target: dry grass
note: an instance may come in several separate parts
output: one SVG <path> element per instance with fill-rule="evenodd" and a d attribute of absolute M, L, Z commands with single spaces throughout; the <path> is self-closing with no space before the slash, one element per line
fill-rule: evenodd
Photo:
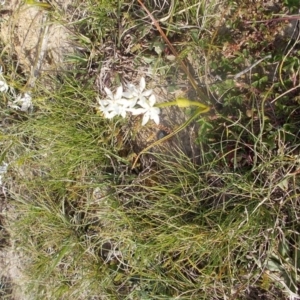
<path fill-rule="evenodd" d="M 156 139 L 161 129 L 151 125 L 143 129 L 133 120 L 121 119 L 105 120 L 96 110 L 96 95 L 103 96 L 104 85 L 110 88 L 129 82 L 138 83 L 140 76 L 146 76 L 148 86 L 160 91 L 161 101 L 181 93 L 193 99 L 195 93 L 146 15 L 136 1 L 91 1 L 77 8 L 70 8 L 72 18 L 64 17 L 62 6 L 48 12 L 53 23 L 72 28 L 72 40 L 76 45 L 76 51 L 63 59 L 68 62 L 67 70 L 53 73 L 43 70 L 37 78 L 32 89 L 34 109 L 31 114 L 13 110 L 6 105 L 14 96 L 10 93 L 2 94 L 0 146 L 3 154 L 0 160 L 10 164 L 3 179 L 0 213 L 0 241 L 4 239 L 5 249 L 22 258 L 21 265 L 22 277 L 15 281 L 8 272 L 0 273 L 0 295 L 9 299 L 144 299 L 298 299 L 299 237 L 299 107 L 299 33 L 289 36 L 279 33 L 286 27 L 282 22 L 274 21 L 274 11 L 285 16 L 293 12 L 292 1 L 285 6 L 277 2 L 272 6 L 245 3 L 238 6 L 233 2 L 203 1 L 148 1 L 144 2 L 158 20 L 182 58 L 194 71 L 194 77 L 205 89 L 211 100 L 212 113 L 200 118 L 184 132 L 143 155 L 136 169 L 131 169 L 133 160 L 139 150 Z M 9 52 L 2 40 L 1 64 L 5 67 L 4 79 L 18 90 L 24 91 L 30 75 L 17 52 Z M 194 111 L 164 111 L 163 120 L 171 131 Z M 254 66 L 242 77 L 233 77 L 250 66 Z M 15 293 L 20 284 L 24 286 L 21 296 Z M 271 58 L 255 63 L 271 54 Z M 62 23 L 72 19 L 72 24 Z"/>

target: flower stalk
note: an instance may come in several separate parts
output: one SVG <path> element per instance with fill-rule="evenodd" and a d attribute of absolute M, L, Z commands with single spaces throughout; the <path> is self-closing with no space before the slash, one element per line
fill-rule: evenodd
<path fill-rule="evenodd" d="M 115 94 L 106 87 L 104 89 L 107 95 L 107 99 L 101 99 L 97 96 L 97 100 L 99 105 L 98 109 L 103 113 L 104 117 L 110 119 L 116 116 L 121 116 L 125 118 L 127 113 L 131 113 L 133 115 L 139 115 L 143 114 L 142 126 L 146 125 L 149 120 L 153 120 L 158 126 L 160 122 L 159 116 L 162 108 L 176 105 L 181 108 L 184 108 L 194 106 L 198 107 L 201 111 L 205 112 L 209 110 L 209 107 L 199 102 L 190 100 L 182 97 L 175 99 L 177 100 L 156 104 L 156 98 L 152 90 L 145 90 L 146 86 L 145 78 L 143 76 L 140 81 L 139 87 L 137 87 L 132 84 L 128 84 L 126 92 L 123 90 L 123 86 L 118 87 Z"/>
<path fill-rule="evenodd" d="M 173 101 L 166 102 L 157 104 L 156 107 L 158 107 L 162 108 L 171 106 L 176 105 L 180 108 L 185 108 L 193 106 L 196 106 L 200 108 L 206 109 L 209 107 L 199 102 L 190 100 L 186 98 L 178 98 Z"/>

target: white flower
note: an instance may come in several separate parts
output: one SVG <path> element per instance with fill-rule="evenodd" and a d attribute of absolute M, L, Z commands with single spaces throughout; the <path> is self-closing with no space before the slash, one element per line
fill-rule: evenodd
<path fill-rule="evenodd" d="M 156 100 L 155 95 L 151 95 L 149 98 L 149 99 L 144 98 L 143 100 L 139 100 L 138 103 L 141 107 L 142 108 L 132 109 L 131 110 L 131 111 L 133 115 L 144 114 L 142 124 L 143 127 L 149 120 L 150 119 L 152 120 L 158 125 L 160 121 L 159 118 L 160 110 L 158 107 L 154 107 L 154 105 L 156 102 Z"/>
<path fill-rule="evenodd" d="M 0 66 L 0 92 L 7 92 L 7 91 L 9 87 L 7 84 L 5 79 L 4 78 L 2 74 L 2 66 Z"/>
<path fill-rule="evenodd" d="M 117 112 L 111 108 L 112 107 L 108 105 L 108 101 L 106 100 L 102 100 L 98 97 L 97 96 L 97 100 L 100 106 L 99 109 L 104 115 L 104 117 L 110 119 L 117 115 Z"/>
<path fill-rule="evenodd" d="M 24 112 L 28 112 L 29 109 L 32 109 L 33 105 L 32 104 L 32 97 L 27 93 L 26 93 L 22 96 L 21 94 L 16 97 L 18 98 L 9 105 L 9 106 L 17 110 L 20 110 Z"/>
<path fill-rule="evenodd" d="M 128 105 L 127 100 L 123 100 L 127 102 L 122 104 L 121 104 L 118 106 L 116 112 L 117 110 L 118 115 L 120 115 L 124 118 L 126 117 L 126 113 L 129 111 L 129 107 L 126 105 Z"/>
<path fill-rule="evenodd" d="M 7 92 L 8 88 L 9 88 L 6 82 L 0 79 L 0 92 Z"/>
<path fill-rule="evenodd" d="M 110 89 L 106 88 L 106 87 L 104 88 L 107 95 L 109 99 L 105 99 L 105 104 L 103 105 L 108 105 L 114 107 L 114 106 L 118 106 L 122 107 L 131 108 L 135 106 L 136 103 L 137 102 L 131 99 L 124 99 L 123 96 L 124 96 L 122 84 L 121 86 L 117 88 L 115 95 L 114 96 Z"/>
<path fill-rule="evenodd" d="M 7 171 L 8 164 L 4 162 L 2 162 L 2 164 L 0 166 L 0 175 L 5 174 Z"/>
<path fill-rule="evenodd" d="M 123 89 L 122 85 L 118 87 L 114 96 L 112 92 L 111 91 L 111 90 L 106 87 L 104 88 L 106 93 L 108 97 L 108 99 L 104 99 L 108 102 L 106 103 L 114 103 L 118 104 L 120 100 L 121 101 L 122 101 Z"/>
<path fill-rule="evenodd" d="M 122 85 L 118 87 L 114 95 L 111 90 L 105 87 L 105 91 L 107 95 L 107 99 L 101 99 L 97 96 L 97 100 L 99 104 L 99 110 L 103 113 L 105 118 L 109 118 L 110 119 L 118 115 L 125 118 L 128 111 L 135 115 L 144 114 L 143 118 L 142 125 L 144 125 L 151 119 L 157 124 L 159 124 L 159 119 L 160 109 L 154 106 L 156 99 L 154 95 L 152 95 L 152 90 L 145 90 L 146 84 L 145 79 L 146 78 L 142 77 L 138 88 L 131 84 L 127 85 L 128 90 L 124 93 Z M 137 103 L 141 108 L 135 108 Z"/>
<path fill-rule="evenodd" d="M 126 113 L 135 106 L 136 102 L 136 100 L 132 99 L 126 99 L 122 98 L 123 96 L 123 89 L 122 84 L 121 86 L 117 88 L 115 95 L 111 92 L 111 90 L 105 87 L 105 91 L 108 97 L 108 99 L 104 99 L 102 100 L 98 98 L 98 102 L 100 106 L 99 108 L 103 113 L 106 119 L 107 118 L 112 118 L 115 116 L 120 115 L 124 118 L 126 117 Z"/>
<path fill-rule="evenodd" d="M 146 97 L 148 97 L 152 94 L 152 90 L 148 90 L 144 91 L 144 90 L 146 86 L 145 78 L 143 76 L 140 81 L 140 83 L 139 88 L 136 88 L 133 84 L 129 84 L 127 85 L 128 91 L 123 93 L 123 96 L 132 100 L 136 102 L 139 100 L 141 101 L 145 101 L 146 99 Z M 132 106 L 133 107 L 135 104 Z"/>

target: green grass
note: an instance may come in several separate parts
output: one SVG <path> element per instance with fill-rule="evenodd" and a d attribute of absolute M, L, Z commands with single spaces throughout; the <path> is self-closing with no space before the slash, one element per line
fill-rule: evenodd
<path fill-rule="evenodd" d="M 201 155 L 201 162 L 194 164 L 179 142 L 167 144 L 173 151 L 153 151 L 144 156 L 137 169 L 131 170 L 132 159 L 138 130 L 125 119 L 105 120 L 97 110 L 96 97 L 101 90 L 97 76 L 113 54 L 104 48 L 112 49 L 145 69 L 154 68 L 157 83 L 166 79 L 187 85 L 186 77 L 179 71 L 177 62 L 170 63 L 163 54 L 158 54 L 155 44 L 167 51 L 159 35 L 151 26 L 147 17 L 137 2 L 109 1 L 89 1 L 84 15 L 80 15 L 73 34 L 80 51 L 69 59 L 74 65 L 68 71 L 49 76 L 50 85 L 45 87 L 42 78 L 36 82 L 33 101 L 34 109 L 32 115 L 14 111 L 6 106 L 7 96 L 2 97 L 0 118 L 6 124 L 1 131 L 1 149 L 5 155 L 2 159 L 9 164 L 8 172 L 3 180 L 13 211 L 7 215 L 4 225 L 9 232 L 16 250 L 23 254 L 24 289 L 30 299 L 259 299 L 286 299 L 293 293 L 297 294 L 299 266 L 299 121 L 298 100 L 299 84 L 299 39 L 288 39 L 288 47 L 276 48 L 274 33 L 282 24 L 263 25 L 258 24 L 242 25 L 238 16 L 250 19 L 249 3 L 237 7 L 234 3 L 186 1 L 173 1 L 172 9 L 158 1 L 144 1 L 156 18 L 169 17 L 162 25 L 183 58 L 189 59 L 195 71 L 195 79 L 207 83 L 206 88 L 215 107 L 214 114 L 204 116 L 196 122 L 195 150 Z M 27 81 L 17 65 L 16 58 L 3 50 L 1 60 L 6 66 L 6 79 L 16 87 Z M 128 79 L 120 58 L 115 55 L 106 84 L 111 88 Z M 243 78 L 233 81 L 233 76 L 270 53 L 273 57 L 262 62 Z M 260 9 L 259 20 L 265 20 L 275 17 L 266 9 Z M 126 50 L 124 38 L 128 32 L 136 49 Z M 223 80 L 210 85 L 206 82 L 217 75 Z M 116 28 L 111 35 L 105 28 Z M 287 7 L 281 6 L 280 12 L 287 11 Z"/>

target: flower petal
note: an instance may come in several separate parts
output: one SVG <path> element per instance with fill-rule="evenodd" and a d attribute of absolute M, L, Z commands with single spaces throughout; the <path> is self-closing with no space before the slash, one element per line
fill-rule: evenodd
<path fill-rule="evenodd" d="M 123 90 L 123 89 L 122 85 L 118 87 L 116 91 L 115 98 L 114 96 L 115 100 L 118 100 L 122 98 Z"/>
<path fill-rule="evenodd" d="M 160 114 L 160 108 L 156 107 L 153 107 L 151 110 L 152 113 L 158 115 Z"/>
<path fill-rule="evenodd" d="M 4 81 L 0 81 L 0 92 L 7 92 L 8 88 L 8 86 Z"/>
<path fill-rule="evenodd" d="M 131 98 L 133 99 L 128 99 L 125 104 L 126 107 L 128 108 L 132 108 L 136 105 L 137 99 L 135 98 Z"/>
<path fill-rule="evenodd" d="M 138 101 L 137 104 L 139 105 L 143 108 L 147 110 L 149 110 L 150 106 L 147 99 L 144 97 Z"/>
<path fill-rule="evenodd" d="M 120 113 L 120 114 L 124 119 L 126 116 L 126 111 L 124 108 Z"/>
<path fill-rule="evenodd" d="M 114 97 L 113 96 L 113 92 L 112 94 L 111 90 L 106 87 L 104 87 L 104 89 L 108 97 L 109 97 L 112 101 Z"/>
<path fill-rule="evenodd" d="M 143 126 L 148 122 L 150 117 L 149 113 L 145 113 L 143 117 L 142 123 L 142 127 Z"/>
<path fill-rule="evenodd" d="M 134 85 L 131 83 L 127 84 L 126 86 L 129 90 L 136 89 L 135 85 Z"/>
<path fill-rule="evenodd" d="M 141 77 L 140 82 L 140 88 L 139 89 L 141 93 L 145 88 L 146 84 L 145 79 L 144 77 Z"/>
<path fill-rule="evenodd" d="M 153 91 L 151 90 L 147 90 L 141 94 L 146 97 L 147 97 L 151 95 Z"/>
<path fill-rule="evenodd" d="M 105 106 L 109 104 L 109 100 L 103 99 L 101 99 L 98 97 L 96 98 L 99 105 L 101 106 Z"/>
<path fill-rule="evenodd" d="M 126 91 L 128 92 L 123 92 L 123 97 L 128 98 L 129 99 L 134 97 L 134 93 L 131 91 Z"/>
<path fill-rule="evenodd" d="M 118 114 L 114 111 L 110 111 L 112 112 L 105 112 L 104 114 L 105 118 L 111 119 L 112 118 L 116 116 Z"/>
<path fill-rule="evenodd" d="M 160 122 L 159 115 L 157 114 L 152 114 L 152 120 L 158 125 Z"/>
<path fill-rule="evenodd" d="M 133 108 L 128 110 L 129 111 L 134 115 L 137 115 L 145 113 L 147 111 L 143 108 L 136 108 L 138 109 Z"/>
<path fill-rule="evenodd" d="M 154 94 L 152 94 L 149 98 L 149 103 L 152 108 L 156 102 L 156 98 Z"/>

